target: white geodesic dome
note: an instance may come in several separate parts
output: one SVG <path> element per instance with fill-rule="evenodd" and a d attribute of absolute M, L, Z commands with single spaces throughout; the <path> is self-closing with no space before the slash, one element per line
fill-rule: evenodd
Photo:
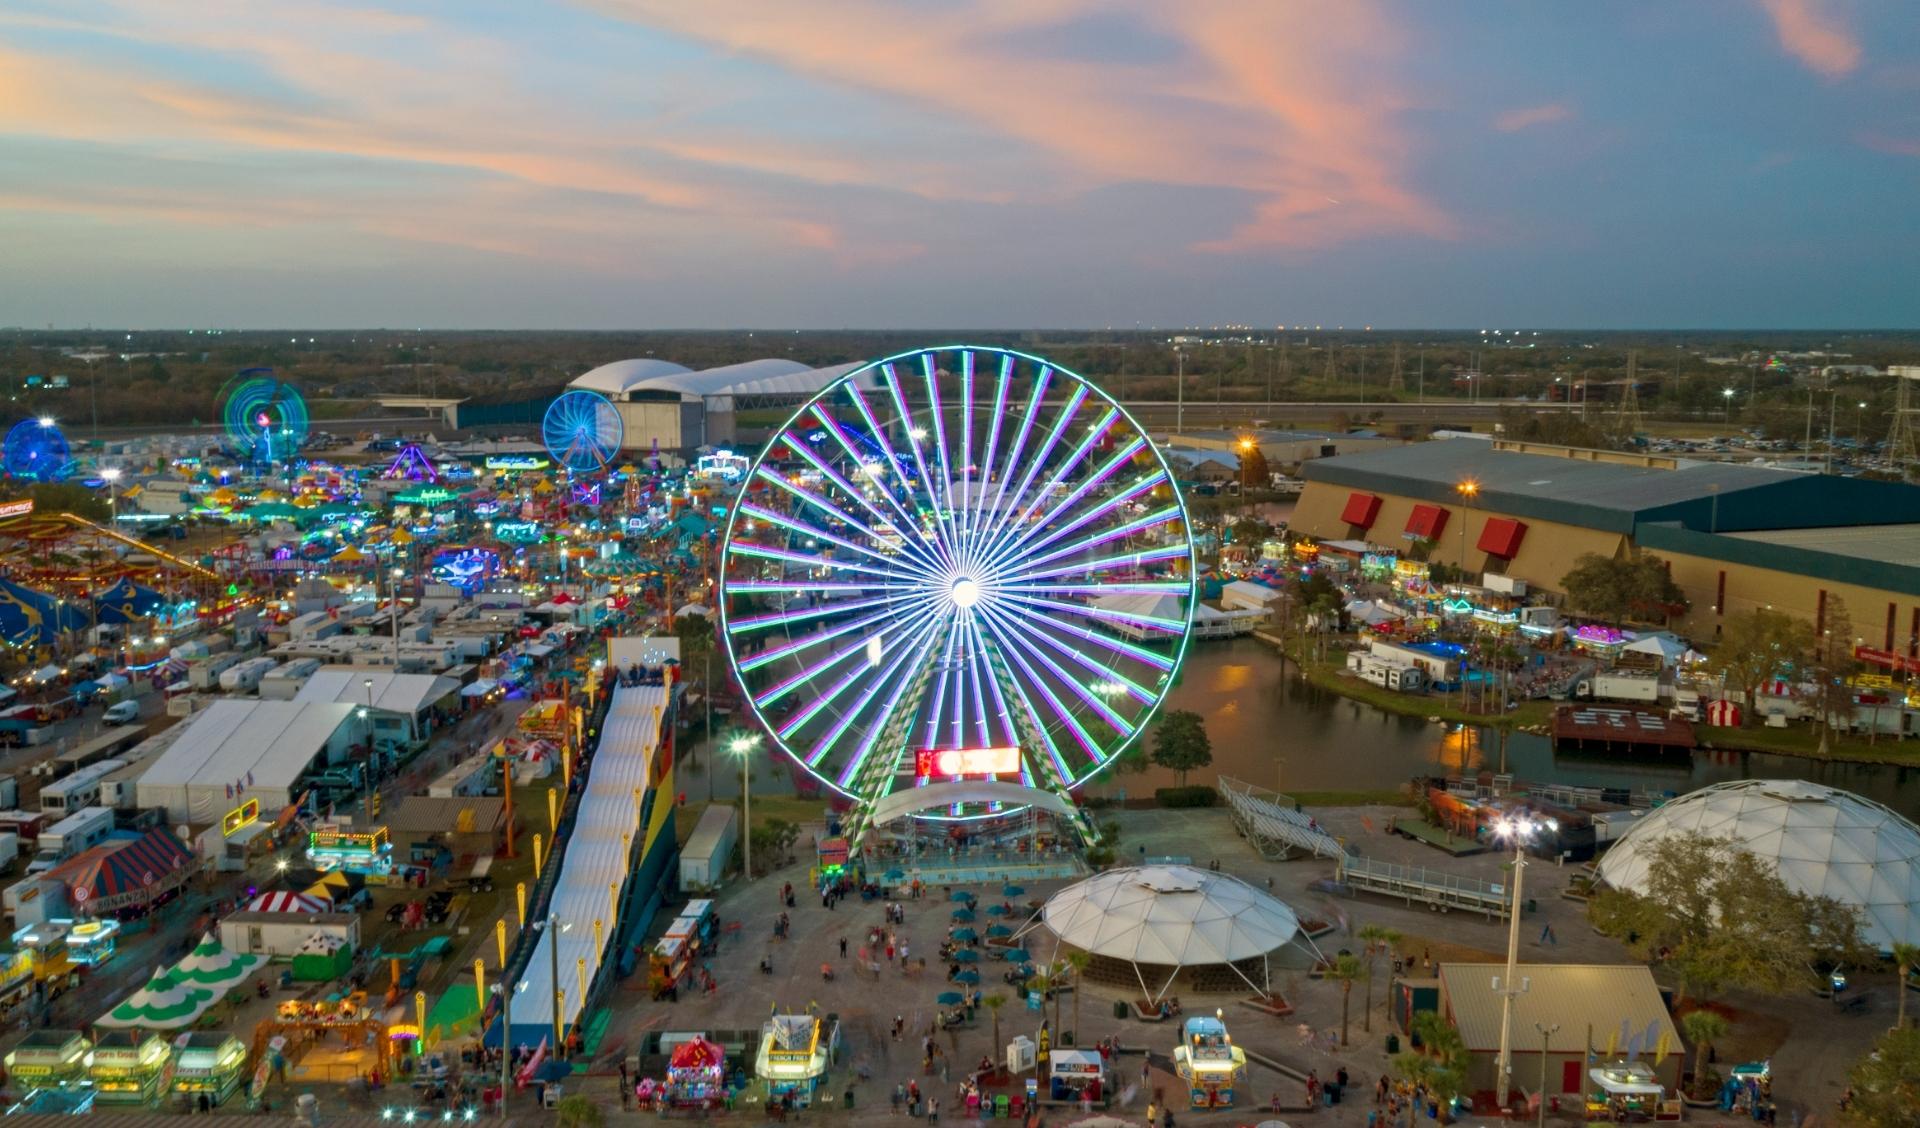
<path fill-rule="evenodd" d="M 1064 943 L 1091 953 L 1133 963 L 1181 967 L 1226 963 L 1266 955 L 1290 941 L 1299 932 L 1298 917 L 1285 903 L 1227 874 L 1179 865 L 1153 865 L 1105 871 L 1056 893 L 1042 908 L 1042 922 Z"/>
<path fill-rule="evenodd" d="M 1849 792 L 1806 781 L 1748 780 L 1714 784 L 1660 807 L 1643 818 L 1604 854 L 1597 869 L 1601 880 L 1618 889 L 1644 892 L 1648 869 L 1647 850 L 1665 837 L 1692 832 L 1733 840 L 1774 865 L 1787 886 L 1796 892 L 1827 896 L 1862 909 L 1864 939 L 1884 951 L 1894 942 L 1920 943 L 1920 826 L 1882 805 Z"/>

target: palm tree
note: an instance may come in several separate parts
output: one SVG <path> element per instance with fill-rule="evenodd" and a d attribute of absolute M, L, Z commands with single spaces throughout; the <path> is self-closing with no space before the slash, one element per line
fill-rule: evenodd
<path fill-rule="evenodd" d="M 1371 1005 L 1371 980 L 1376 957 L 1381 950 L 1389 950 L 1402 939 L 1402 934 L 1396 930 L 1383 926 L 1367 925 L 1358 930 L 1357 937 L 1366 944 L 1367 963 L 1369 972 L 1365 994 L 1365 1008 L 1363 1012 L 1363 1032 L 1370 1033 Z"/>
<path fill-rule="evenodd" d="M 1694 1045 L 1696 1053 L 1694 1073 L 1696 1095 L 1700 1092 L 1700 1086 L 1705 1076 L 1705 1066 L 1711 1044 L 1727 1034 L 1729 1027 L 1727 1020 L 1717 1012 L 1706 1009 L 1696 1009 L 1686 1013 L 1681 1019 L 1681 1027 L 1687 1041 Z"/>
<path fill-rule="evenodd" d="M 1083 951 L 1072 951 L 1067 954 L 1065 958 L 1073 973 L 1074 999 L 1074 1015 L 1075 1021 L 1074 1032 L 1076 1044 L 1080 1018 L 1080 1001 L 1083 991 L 1082 974 L 1091 962 L 1091 955 Z"/>
<path fill-rule="evenodd" d="M 1916 968 L 1920 966 L 1920 945 L 1905 943 L 1894 943 L 1891 948 L 1892 957 L 1897 969 L 1897 1015 L 1896 1030 L 1905 1029 L 1906 1000 L 1909 977 Z"/>
<path fill-rule="evenodd" d="M 1354 982 L 1369 979 L 1368 967 L 1358 958 L 1349 954 L 1342 954 L 1322 973 L 1326 980 L 1342 983 L 1342 1013 L 1341 1046 L 1348 1046 L 1348 1033 L 1351 989 Z"/>
<path fill-rule="evenodd" d="M 1007 996 L 997 992 L 986 996 L 982 999 L 982 1003 L 989 1011 L 992 1021 L 993 1039 L 992 1046 L 997 1050 L 1002 1044 L 1000 1034 L 1000 1025 L 999 1012 L 1007 1001 Z"/>

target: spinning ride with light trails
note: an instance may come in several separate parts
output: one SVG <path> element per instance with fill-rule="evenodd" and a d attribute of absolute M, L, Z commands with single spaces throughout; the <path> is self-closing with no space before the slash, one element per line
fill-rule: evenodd
<path fill-rule="evenodd" d="M 1140 427 L 1119 404 L 1085 379 L 1040 358 L 997 348 L 954 346 L 903 353 L 849 372 L 805 404 L 771 439 L 754 462 L 726 530 L 720 567 L 722 635 L 730 662 L 752 708 L 782 749 L 824 784 L 867 803 L 916 783 L 988 778 L 1064 793 L 1092 779 L 1142 734 L 1172 685 L 1188 641 L 1195 593 L 1189 524 L 1173 474 Z"/>
<path fill-rule="evenodd" d="M 598 473 L 616 457 L 624 436 L 624 425 L 618 410 L 603 396 L 587 390 L 573 389 L 562 394 L 551 403 L 543 416 L 542 430 L 545 447 L 557 465 L 574 474 Z"/>
<path fill-rule="evenodd" d="M 7 431 L 0 452 L 6 474 L 18 480 L 45 483 L 64 481 L 72 473 L 74 466 L 70 445 L 54 420 L 49 417 L 27 419 L 15 424 Z"/>
<path fill-rule="evenodd" d="M 253 368 L 238 373 L 224 391 L 222 414 L 224 426 L 232 448 L 242 461 L 258 465 L 289 461 L 296 455 L 308 436 L 309 418 L 304 398 L 296 388 L 272 378 L 270 368 Z"/>

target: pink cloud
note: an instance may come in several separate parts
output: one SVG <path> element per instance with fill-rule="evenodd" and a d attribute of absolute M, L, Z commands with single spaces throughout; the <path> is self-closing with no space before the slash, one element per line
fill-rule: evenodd
<path fill-rule="evenodd" d="M 1920 138 L 1896 136 L 1875 131 L 1867 131 L 1859 136 L 1860 143 L 1869 149 L 1893 155 L 1920 157 Z"/>
<path fill-rule="evenodd" d="M 1395 120 L 1402 104 L 1380 75 L 1389 73 L 1406 48 L 1398 27 L 1372 2 L 1353 2 L 1325 8 L 1309 22 L 1276 7 L 1207 0 L 1171 6 L 1141 0 L 1119 5 L 1089 0 L 1040 0 L 903 7 L 878 0 L 835 0 L 779 7 L 746 0 L 598 0 L 599 11 L 764 61 L 816 81 L 864 91 L 1001 136 L 1051 160 L 1062 179 L 1085 188 L 1131 181 L 1235 189 L 1252 197 L 1252 218 L 1224 238 L 1201 245 L 1209 251 L 1322 244 L 1357 236 L 1409 231 L 1443 238 L 1455 232 L 1454 221 L 1409 183 L 1410 143 Z M 1037 60 L 1013 46 L 1072 19 L 1118 13 L 1177 47 L 1157 62 L 1106 62 L 1077 57 Z"/>
<path fill-rule="evenodd" d="M 1757 0 L 1771 19 L 1782 48 L 1812 70 L 1830 79 L 1837 79 L 1853 72 L 1860 64 L 1863 52 L 1860 42 L 1843 22 L 1825 10 L 1821 0 Z"/>
<path fill-rule="evenodd" d="M 1572 110 L 1563 103 L 1549 103 L 1544 105 L 1510 110 L 1497 115 L 1494 124 L 1497 130 L 1510 133 L 1567 120 L 1573 116 Z"/>

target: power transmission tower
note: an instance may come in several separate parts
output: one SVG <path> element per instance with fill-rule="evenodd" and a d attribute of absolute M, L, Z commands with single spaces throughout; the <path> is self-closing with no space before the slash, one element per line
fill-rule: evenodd
<path fill-rule="evenodd" d="M 1397 341 L 1394 346 L 1393 356 L 1392 373 L 1389 385 L 1389 393 L 1395 395 L 1403 395 L 1405 391 L 1401 357 L 1401 346 Z"/>
<path fill-rule="evenodd" d="M 1617 408 L 1614 425 L 1617 438 L 1622 441 L 1629 440 L 1642 428 L 1643 422 L 1639 402 L 1637 386 L 1637 351 L 1630 349 L 1628 357 L 1627 377 Z"/>
<path fill-rule="evenodd" d="M 1912 390 L 1916 381 L 1920 381 L 1920 366 L 1891 366 L 1888 371 L 1895 379 L 1896 397 L 1892 424 L 1883 456 L 1900 468 L 1903 478 L 1910 473 L 1915 462 L 1920 460 L 1920 435 L 1916 431 L 1915 414 L 1920 411 L 1914 404 Z"/>

